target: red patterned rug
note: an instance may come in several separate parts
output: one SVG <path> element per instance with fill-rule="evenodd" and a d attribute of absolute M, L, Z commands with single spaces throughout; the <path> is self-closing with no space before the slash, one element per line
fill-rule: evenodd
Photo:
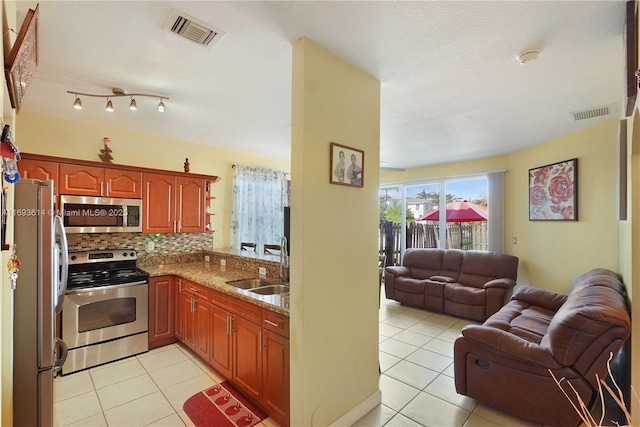
<path fill-rule="evenodd" d="M 184 403 L 183 408 L 185 412 L 194 423 L 196 427 L 232 427 L 236 426 L 241 427 L 251 427 L 261 422 L 267 415 L 244 397 L 226 381 L 198 393 L 191 397 Z"/>

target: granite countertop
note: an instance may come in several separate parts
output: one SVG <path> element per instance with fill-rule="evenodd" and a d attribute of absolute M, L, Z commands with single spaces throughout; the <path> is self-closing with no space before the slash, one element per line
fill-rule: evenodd
<path fill-rule="evenodd" d="M 148 273 L 150 277 L 169 275 L 175 275 L 245 301 L 288 316 L 289 314 L 289 294 L 273 295 L 261 295 L 245 292 L 233 286 L 226 284 L 227 281 L 258 278 L 258 275 L 244 270 L 235 269 L 206 262 L 197 262 L 193 263 L 167 264 L 148 266 L 139 266 L 140 269 Z M 266 278 L 266 280 L 276 283 L 278 281 Z"/>

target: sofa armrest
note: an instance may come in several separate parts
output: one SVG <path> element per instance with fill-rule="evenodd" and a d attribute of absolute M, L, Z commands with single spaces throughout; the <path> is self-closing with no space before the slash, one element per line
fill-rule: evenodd
<path fill-rule="evenodd" d="M 557 369 L 563 367 L 552 355 L 549 349 L 540 345 L 521 338 L 511 333 L 497 328 L 479 325 L 469 325 L 462 329 L 463 338 L 468 340 L 498 355 L 503 356 L 515 361 L 544 368 Z"/>
<path fill-rule="evenodd" d="M 514 287 L 516 283 L 515 280 L 507 278 L 501 278 L 497 279 L 491 280 L 484 284 L 483 288 L 501 288 L 510 289 Z"/>
<path fill-rule="evenodd" d="M 385 272 L 393 275 L 397 277 L 400 276 L 411 276 L 411 272 L 410 268 L 403 266 L 389 266 L 385 268 Z"/>
<path fill-rule="evenodd" d="M 566 302 L 567 296 L 550 291 L 525 285 L 516 290 L 511 299 L 521 301 L 533 305 L 549 309 L 556 312 Z"/>

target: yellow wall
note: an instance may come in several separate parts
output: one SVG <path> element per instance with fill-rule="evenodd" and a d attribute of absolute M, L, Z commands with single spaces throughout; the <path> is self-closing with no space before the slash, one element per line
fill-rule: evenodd
<path fill-rule="evenodd" d="M 518 240 L 517 245 L 504 243 L 506 248 L 520 259 L 518 281 L 568 294 L 577 276 L 595 267 L 603 267 L 619 272 L 619 226 L 616 207 L 617 151 L 618 119 L 612 119 L 510 155 L 506 178 L 505 239 L 509 241 L 514 235 Z M 578 222 L 556 221 L 528 221 L 528 169 L 552 163 L 578 157 Z"/>
<path fill-rule="evenodd" d="M 378 386 L 378 361 L 377 232 L 377 199 L 379 152 L 380 82 L 351 66 L 308 39 L 302 38 L 293 45 L 292 155 L 291 233 L 292 239 L 291 278 L 291 426 L 325 426 L 337 421 L 342 425 L 350 425 L 351 408 L 367 409 L 362 416 L 380 401 Z M 364 189 L 329 184 L 330 170 L 330 141 L 365 150 Z"/>
<path fill-rule="evenodd" d="M 603 267 L 619 272 L 621 267 L 619 256 L 620 234 L 616 208 L 617 151 L 618 119 L 612 119 L 590 127 L 509 155 L 408 170 L 404 172 L 385 173 L 381 175 L 381 185 L 399 182 L 467 175 L 505 169 L 505 232 L 504 251 L 519 257 L 518 283 L 529 284 L 566 294 L 571 288 L 576 277 L 594 267 Z M 578 157 L 578 222 L 552 221 L 528 221 L 528 170 L 536 167 Z M 512 237 L 517 237 L 517 245 L 512 244 Z"/>
<path fill-rule="evenodd" d="M 21 150 L 25 152 L 87 160 L 98 161 L 99 150 L 103 148 L 102 138 L 108 136 L 111 140 L 113 163 L 178 171 L 182 171 L 185 158 L 189 159 L 191 172 L 218 176 L 222 179 L 213 186 L 213 195 L 217 198 L 212 204 L 212 212 L 216 213 L 214 220 L 215 230 L 213 248 L 229 247 L 229 238 L 232 192 L 232 164 L 240 164 L 278 169 L 290 172 L 290 161 L 200 144 L 114 128 L 22 111 L 18 116 L 17 125 L 19 132 L 17 139 Z"/>

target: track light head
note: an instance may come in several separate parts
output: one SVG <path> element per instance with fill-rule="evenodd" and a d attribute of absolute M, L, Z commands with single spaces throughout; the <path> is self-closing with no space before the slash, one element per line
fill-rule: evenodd
<path fill-rule="evenodd" d="M 81 100 L 76 93 L 76 97 L 74 102 L 73 105 L 74 108 L 80 110 L 82 109 L 82 104 Z"/>
<path fill-rule="evenodd" d="M 161 98 L 157 108 L 158 112 L 162 112 L 161 113 L 165 112 L 165 105 L 162 98 Z"/>
<path fill-rule="evenodd" d="M 114 110 L 112 102 L 108 97 L 108 99 L 106 107 L 106 111 L 111 112 L 115 111 Z"/>
<path fill-rule="evenodd" d="M 136 100 L 132 97 L 131 96 L 131 100 L 129 108 L 134 111 L 137 110 L 137 105 Z"/>

